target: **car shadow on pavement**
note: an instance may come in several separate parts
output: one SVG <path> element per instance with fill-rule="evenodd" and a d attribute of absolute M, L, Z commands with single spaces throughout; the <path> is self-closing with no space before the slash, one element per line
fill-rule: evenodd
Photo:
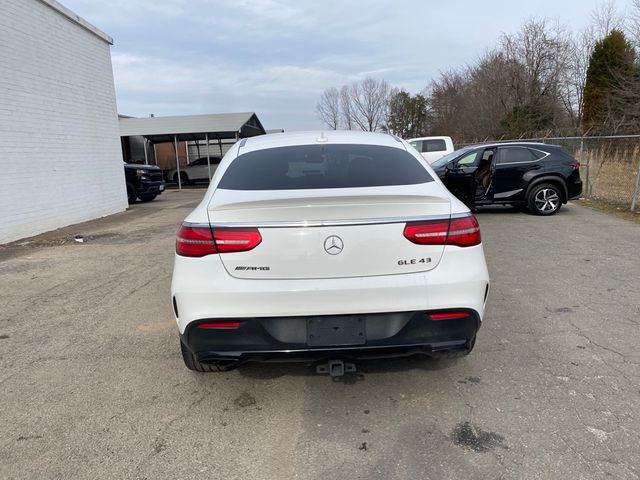
<path fill-rule="evenodd" d="M 405 372 L 413 370 L 434 371 L 445 370 L 456 364 L 461 359 L 433 358 L 426 356 L 415 355 L 410 357 L 383 359 L 371 359 L 354 362 L 357 369 L 355 374 L 349 373 L 340 378 L 346 383 L 352 383 L 356 381 L 365 380 L 367 374 L 379 374 Z M 272 379 L 288 376 L 317 376 L 322 374 L 316 373 L 316 365 L 322 362 L 310 363 L 292 363 L 266 362 L 264 363 L 247 363 L 237 368 L 237 372 L 244 377 L 263 380 Z"/>
<path fill-rule="evenodd" d="M 489 206 L 485 206 L 477 207 L 474 212 L 475 215 L 488 213 L 487 214 L 495 213 L 498 214 L 529 215 L 529 213 L 518 207 L 513 207 L 509 205 L 493 205 Z"/>

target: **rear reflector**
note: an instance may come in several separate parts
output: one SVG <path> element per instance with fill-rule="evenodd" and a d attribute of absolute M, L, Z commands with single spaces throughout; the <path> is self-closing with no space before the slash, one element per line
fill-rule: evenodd
<path fill-rule="evenodd" d="M 407 223 L 404 230 L 404 236 L 413 243 L 423 245 L 453 245 L 463 247 L 467 247 L 477 245 L 481 243 L 480 229 L 477 220 L 472 214 L 463 217 L 453 218 L 449 220 L 432 220 Z"/>
<path fill-rule="evenodd" d="M 176 241 L 176 254 L 189 257 L 202 257 L 210 254 L 239 252 L 251 250 L 261 243 L 262 238 L 257 228 L 217 228 L 213 230 L 205 226 L 189 226 L 183 225 L 179 230 Z"/>
<path fill-rule="evenodd" d="M 235 329 L 240 327 L 241 322 L 237 321 L 221 321 L 215 322 L 198 324 L 196 328 L 207 329 Z"/>
<path fill-rule="evenodd" d="M 453 311 L 453 312 L 430 313 L 428 315 L 431 320 L 448 320 L 453 319 L 466 318 L 470 316 L 467 312 L 461 311 L 457 312 Z"/>

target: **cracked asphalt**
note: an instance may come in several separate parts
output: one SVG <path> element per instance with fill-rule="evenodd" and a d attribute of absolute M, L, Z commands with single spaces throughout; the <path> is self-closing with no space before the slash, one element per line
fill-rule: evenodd
<path fill-rule="evenodd" d="M 179 223 L 198 201 L 204 190 L 168 191 L 152 203 L 135 205 L 125 213 L 50 233 L 0 249 L 0 479 L 44 478 L 235 479 L 523 479 L 592 478 L 637 479 L 640 475 L 640 354 L 638 347 L 640 316 L 640 226 L 578 205 L 568 205 L 555 217 L 540 218 L 502 208 L 478 212 L 492 284 L 486 317 L 473 354 L 458 361 L 440 361 L 418 358 L 363 363 L 360 374 L 335 383 L 301 365 L 252 365 L 223 374 L 195 374 L 183 366 L 169 300 L 174 238 Z"/>

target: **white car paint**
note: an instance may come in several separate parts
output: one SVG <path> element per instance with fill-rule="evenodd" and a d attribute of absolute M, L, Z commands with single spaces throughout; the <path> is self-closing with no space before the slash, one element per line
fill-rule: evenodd
<path fill-rule="evenodd" d="M 186 181 L 200 181 L 209 180 L 210 176 L 212 177 L 216 170 L 220 161 L 220 157 L 210 157 L 209 164 L 206 157 L 202 157 L 195 160 L 188 165 L 180 168 L 181 175 L 186 175 Z M 167 177 L 170 181 L 175 181 L 177 169 L 173 169 L 168 172 Z"/>
<path fill-rule="evenodd" d="M 176 255 L 171 289 L 179 314 L 176 320 L 181 334 L 194 321 L 216 318 L 269 317 L 376 313 L 455 308 L 473 309 L 482 320 L 489 280 L 482 244 L 469 247 L 415 245 L 402 236 L 406 222 L 418 218 L 469 215 L 468 208 L 447 191 L 428 164 L 407 142 L 386 134 L 332 131 L 324 133 L 304 132 L 255 137 L 236 143 L 222 160 L 202 201 L 186 218 L 185 225 L 240 226 L 258 226 L 263 241 L 255 249 L 245 252 L 211 254 L 198 258 Z M 220 180 L 238 155 L 267 148 L 298 145 L 312 145 L 320 142 L 330 144 L 380 145 L 406 150 L 431 174 L 433 181 L 416 185 L 350 188 L 262 191 L 219 190 Z M 322 243 L 332 235 L 340 236 L 344 243 L 343 253 L 335 256 L 327 254 Z M 235 267 L 246 264 L 276 267 L 269 270 L 236 271 Z M 430 258 L 430 263 L 399 265 L 400 261 L 414 258 Z"/>
<path fill-rule="evenodd" d="M 447 136 L 431 136 L 427 137 L 424 137 L 409 139 L 408 143 L 418 151 L 429 164 L 431 164 L 440 158 L 454 151 L 454 146 L 451 137 Z"/>

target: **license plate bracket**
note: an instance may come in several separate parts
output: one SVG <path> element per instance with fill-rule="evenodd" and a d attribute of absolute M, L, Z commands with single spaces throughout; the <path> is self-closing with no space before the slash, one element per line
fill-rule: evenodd
<path fill-rule="evenodd" d="M 366 323 L 364 317 L 320 317 L 307 319 L 307 342 L 309 346 L 337 346 L 364 345 L 366 342 Z"/>

